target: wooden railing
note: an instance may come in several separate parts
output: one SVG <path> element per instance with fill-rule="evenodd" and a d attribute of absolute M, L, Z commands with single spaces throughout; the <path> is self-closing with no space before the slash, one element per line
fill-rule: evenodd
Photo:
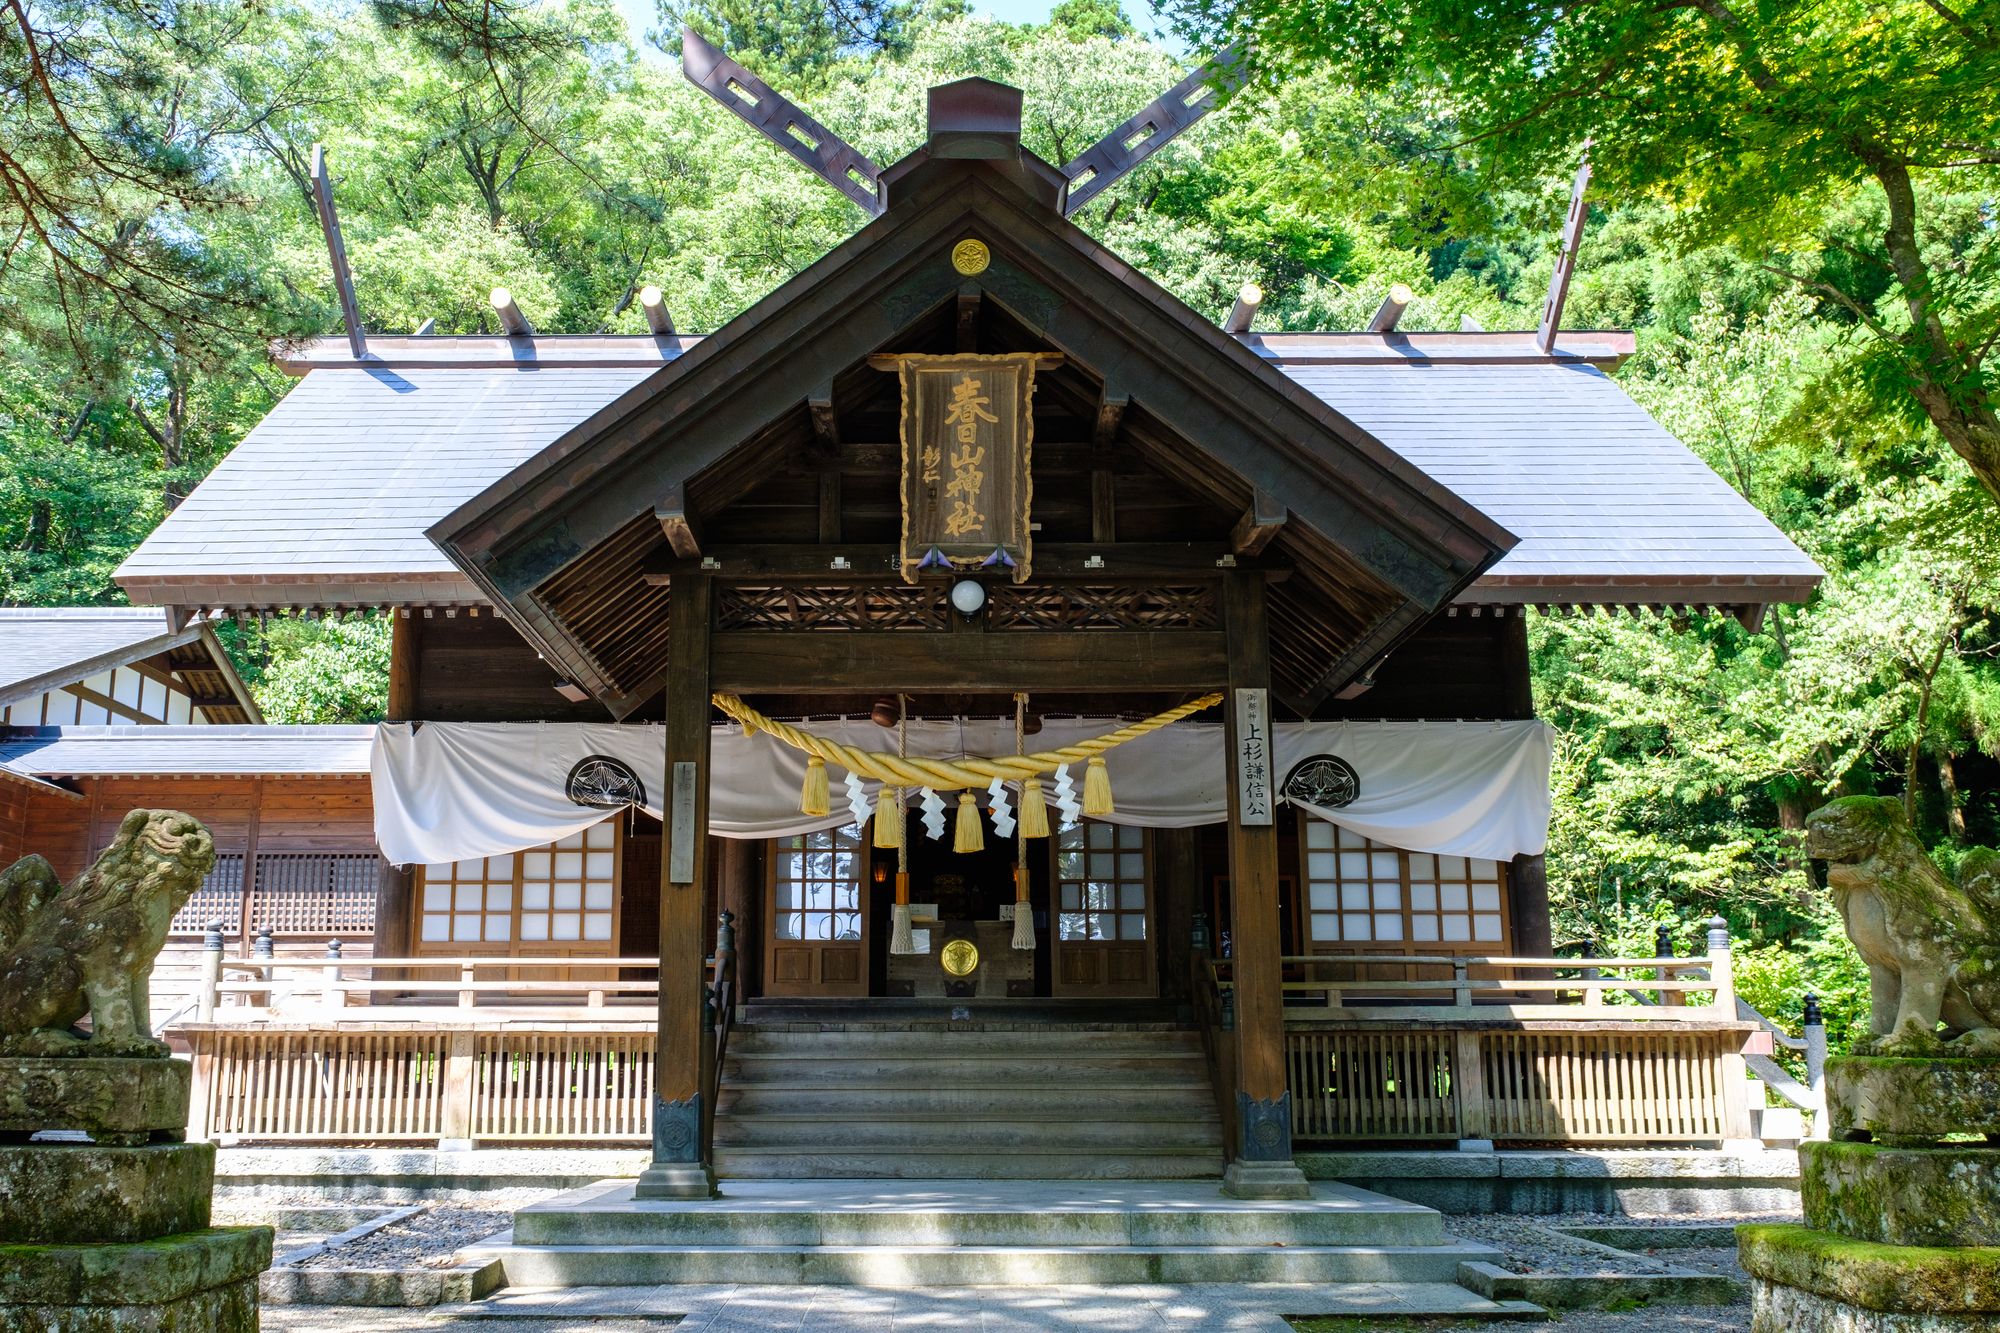
<path fill-rule="evenodd" d="M 198 1140 L 289 1142 L 420 1143 L 459 1146 L 482 1142 L 650 1143 L 654 1082 L 657 979 L 619 977 L 620 969 L 658 971 L 657 958 L 535 958 L 474 956 L 348 960 L 339 957 L 224 959 L 218 931 L 204 953 L 187 1020 L 172 1030 L 189 1048 L 195 1069 L 190 1134 Z M 714 1104 L 737 996 L 733 920 L 725 912 L 703 992 L 709 1040 L 702 1073 L 709 1107 Z M 563 970 L 584 971 L 584 976 L 543 975 Z"/>
<path fill-rule="evenodd" d="M 1308 955 L 1284 957 L 1285 1053 L 1295 1143 L 1308 1147 L 1346 1142 L 1683 1143 L 1747 1139 L 1750 1135 L 1745 1050 L 1760 1035 L 1756 1024 L 1738 1017 L 1727 928 L 1713 920 L 1703 956 L 1638 958 L 1542 958 L 1472 955 Z M 1220 1088 L 1229 1088 L 1232 965 L 1227 959 L 1196 958 L 1195 1010 Z"/>

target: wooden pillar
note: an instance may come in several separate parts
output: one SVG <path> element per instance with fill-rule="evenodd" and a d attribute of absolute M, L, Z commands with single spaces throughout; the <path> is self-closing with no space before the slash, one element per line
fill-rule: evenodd
<path fill-rule="evenodd" d="M 703 1125 L 713 1056 L 713 1032 L 706 1020 L 705 948 L 708 923 L 706 907 L 710 740 L 710 647 L 713 587 L 706 574 L 675 575 L 671 589 L 665 735 L 665 781 L 660 900 L 660 957 L 653 1121 L 653 1163 L 641 1176 L 635 1192 L 641 1198 L 711 1197 L 716 1191 Z"/>
<path fill-rule="evenodd" d="M 1152 832 L 1157 924 L 1160 954 L 1160 998 L 1183 1005 L 1190 1003 L 1191 940 L 1192 920 L 1199 894 L 1201 868 L 1197 828 L 1161 828 Z"/>
<path fill-rule="evenodd" d="M 414 866 L 395 866 L 385 860 L 380 867 L 371 944 L 372 956 L 393 958 L 409 956 L 412 950 L 414 905 Z M 389 682 L 385 722 L 403 722 L 417 719 L 417 682 L 420 668 L 422 619 L 392 612 Z M 383 979 L 402 979 L 402 969 L 388 969 L 376 975 Z M 394 997 L 369 994 L 368 1003 L 390 1003 Z"/>
<path fill-rule="evenodd" d="M 1518 855 L 1510 861 L 1508 875 L 1509 905 L 1513 952 L 1516 956 L 1540 958 L 1553 956 L 1553 947 L 1545 855 Z"/>
<path fill-rule="evenodd" d="M 1278 836 L 1273 766 L 1268 619 L 1263 575 L 1253 570 L 1226 573 L 1223 590 L 1228 652 L 1228 692 L 1223 705 L 1228 758 L 1227 789 L 1236 1065 L 1236 1134 L 1223 1192 L 1241 1198 L 1309 1198 L 1309 1186 L 1292 1159 L 1291 1108 L 1284 1054 Z"/>

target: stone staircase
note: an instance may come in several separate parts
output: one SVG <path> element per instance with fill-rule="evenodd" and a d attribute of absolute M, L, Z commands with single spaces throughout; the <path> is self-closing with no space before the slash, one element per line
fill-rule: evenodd
<path fill-rule="evenodd" d="M 971 1024 L 913 1020 L 900 1023 L 758 1023 L 736 1028 L 730 1040 L 715 1125 L 717 1172 L 724 1180 L 905 1179 L 1167 1180 L 1219 1177 L 1223 1166 L 1220 1126 L 1198 1035 L 1165 1023 L 1098 1024 L 989 1021 Z"/>
<path fill-rule="evenodd" d="M 1498 1260 L 1497 1251 L 1449 1238 L 1436 1210 L 1339 1184 L 1319 1183 L 1308 1201 L 1239 1201 L 1225 1198 L 1211 1181 L 723 1181 L 719 1200 L 635 1201 L 632 1182 L 604 1182 L 519 1210 L 512 1230 L 459 1253 L 462 1262 L 499 1262 L 508 1287 L 649 1286 L 657 1284 L 839 1284 L 896 1288 L 1217 1283 L 1454 1284 L 1463 1263 Z"/>

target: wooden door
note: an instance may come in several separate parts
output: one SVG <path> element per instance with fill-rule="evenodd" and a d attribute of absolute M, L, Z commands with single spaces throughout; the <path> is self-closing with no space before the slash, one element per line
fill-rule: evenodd
<path fill-rule="evenodd" d="M 774 839 L 768 861 L 764 995 L 789 997 L 864 996 L 868 993 L 868 916 L 861 899 L 867 860 L 858 826 Z"/>
<path fill-rule="evenodd" d="M 1056 996 L 1157 997 L 1158 989 L 1151 865 L 1145 829 L 1087 820 L 1056 837 L 1055 898 L 1057 905 L 1053 950 L 1053 991 Z"/>

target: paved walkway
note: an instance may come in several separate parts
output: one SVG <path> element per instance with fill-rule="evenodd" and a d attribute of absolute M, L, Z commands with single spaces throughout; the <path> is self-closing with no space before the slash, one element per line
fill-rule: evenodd
<path fill-rule="evenodd" d="M 1043 1333 L 1047 1330 L 1094 1330 L 1115 1333 L 1290 1333 L 1283 1315 L 1344 1315 L 1388 1319 L 1444 1315 L 1491 1316 L 1533 1309 L 1500 1305 L 1448 1284 L 1356 1284 L 1325 1286 L 1203 1284 L 1195 1286 L 944 1288 L 904 1291 L 825 1286 L 790 1287 L 692 1286 L 509 1291 L 476 1304 L 425 1312 L 266 1307 L 263 1326 L 273 1332 L 367 1328 L 372 1333 L 449 1328 L 495 1333 L 628 1333 L 674 1326 L 684 1333 L 902 1333 L 906 1330 L 951 1330 L 955 1333 Z"/>

